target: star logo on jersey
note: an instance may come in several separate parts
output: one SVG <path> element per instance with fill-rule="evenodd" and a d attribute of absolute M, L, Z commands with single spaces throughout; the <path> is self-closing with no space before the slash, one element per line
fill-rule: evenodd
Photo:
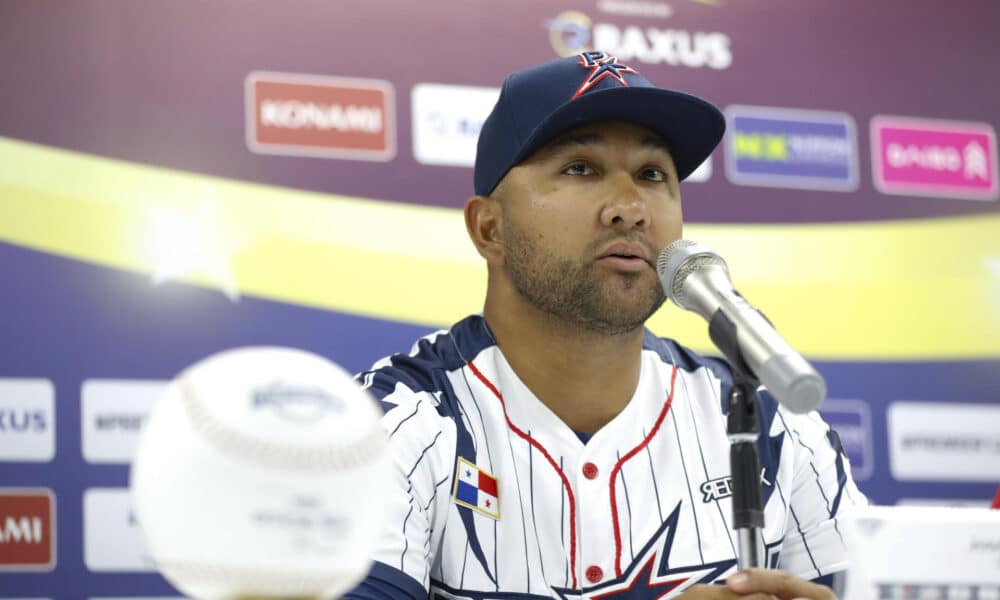
<path fill-rule="evenodd" d="M 634 559 L 618 578 L 584 590 L 583 597 L 592 600 L 614 599 L 619 600 L 650 600 L 676 596 L 693 585 L 713 583 L 736 571 L 737 563 L 735 558 L 712 563 L 681 567 L 670 567 L 671 550 L 680 515 L 680 502 L 646 545 L 636 554 Z M 781 540 L 766 545 L 766 563 L 773 568 L 777 564 L 778 554 L 781 544 Z"/>
<path fill-rule="evenodd" d="M 736 560 L 732 559 L 714 563 L 676 568 L 670 568 L 670 555 L 680 515 L 681 502 L 676 507 L 663 523 L 658 531 L 636 555 L 634 559 L 618 578 L 584 590 L 584 597 L 593 600 L 618 599 L 639 600 L 652 600 L 672 596 L 697 583 L 711 583 L 736 567 Z"/>
<path fill-rule="evenodd" d="M 688 581 L 690 577 L 681 577 L 664 580 L 653 577 L 653 569 L 657 556 L 653 554 L 631 580 L 626 587 L 610 592 L 589 596 L 590 600 L 599 600 L 607 598 L 662 598 L 676 588 Z"/>
<path fill-rule="evenodd" d="M 627 87 L 628 84 L 624 77 L 624 73 L 638 73 L 633 68 L 619 63 L 616 57 L 600 51 L 592 51 L 579 54 L 580 64 L 590 71 L 571 99 L 578 98 L 603 80 L 610 79 L 617 82 L 621 87 Z"/>

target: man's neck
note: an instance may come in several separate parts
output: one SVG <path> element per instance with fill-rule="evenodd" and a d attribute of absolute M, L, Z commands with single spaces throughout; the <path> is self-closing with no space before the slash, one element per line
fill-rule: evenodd
<path fill-rule="evenodd" d="M 618 414 L 632 398 L 639 381 L 643 328 L 621 334 L 600 333 L 566 321 L 520 302 L 491 302 L 487 297 L 485 317 L 505 358 L 523 383 L 551 410 L 575 431 L 594 433 Z"/>

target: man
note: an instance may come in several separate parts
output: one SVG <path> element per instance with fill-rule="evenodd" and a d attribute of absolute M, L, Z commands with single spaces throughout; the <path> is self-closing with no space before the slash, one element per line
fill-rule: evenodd
<path fill-rule="evenodd" d="M 833 597 L 829 589 L 806 580 L 828 583 L 830 574 L 845 569 L 845 549 L 836 525 L 838 512 L 865 500 L 854 485 L 837 437 L 817 415 L 786 414 L 766 392 L 761 399 L 763 430 L 760 443 L 768 561 L 779 570 L 736 573 L 736 538 L 731 528 L 731 491 L 723 399 L 732 380 L 728 366 L 645 331 L 643 324 L 665 300 L 654 266 L 659 250 L 681 237 L 682 219 L 678 184 L 710 154 L 722 137 L 725 122 L 718 109 L 699 98 L 655 87 L 631 68 L 601 52 L 587 52 L 510 75 L 480 135 L 475 168 L 475 195 L 466 203 L 465 218 L 470 238 L 488 265 L 488 284 L 484 312 L 418 341 L 411 352 L 382 359 L 358 378 L 382 403 L 397 474 L 386 533 L 368 578 L 347 598 L 640 598 Z"/>

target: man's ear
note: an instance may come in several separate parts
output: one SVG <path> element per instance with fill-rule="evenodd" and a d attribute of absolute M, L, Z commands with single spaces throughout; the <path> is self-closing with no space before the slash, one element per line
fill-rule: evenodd
<path fill-rule="evenodd" d="M 502 232 L 502 212 L 499 199 L 495 198 L 477 195 L 469 198 L 465 204 L 464 215 L 468 233 L 479 254 L 485 258 L 488 264 L 499 266 L 505 262 Z"/>

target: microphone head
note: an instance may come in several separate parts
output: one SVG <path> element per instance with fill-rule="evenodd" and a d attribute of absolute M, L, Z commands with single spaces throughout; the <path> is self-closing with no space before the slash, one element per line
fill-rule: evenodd
<path fill-rule="evenodd" d="M 729 278 L 728 267 L 724 259 L 705 245 L 689 240 L 679 239 L 669 245 L 661 251 L 657 261 L 657 270 L 661 283 L 668 298 L 678 306 L 686 310 L 695 310 L 686 295 L 684 283 L 688 276 L 694 272 L 706 269 L 720 269 Z"/>
<path fill-rule="evenodd" d="M 779 402 L 794 413 L 802 414 L 819 409 L 826 397 L 826 386 L 824 378 L 799 353 L 791 353 L 773 356 L 759 366 L 756 373 L 759 379 Z"/>

